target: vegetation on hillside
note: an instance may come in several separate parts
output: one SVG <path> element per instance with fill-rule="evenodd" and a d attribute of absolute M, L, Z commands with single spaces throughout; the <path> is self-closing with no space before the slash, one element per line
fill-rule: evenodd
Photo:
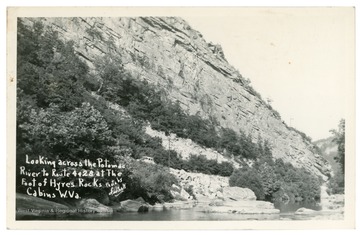
<path fill-rule="evenodd" d="M 337 144 L 338 148 L 338 153 L 336 157 L 335 155 L 335 160 L 339 163 L 341 167 L 342 173 L 345 173 L 345 120 L 343 119 L 341 119 L 338 126 L 338 130 L 333 130 L 329 131 L 334 135 L 334 142 Z"/>
<path fill-rule="evenodd" d="M 18 166 L 25 165 L 25 156 L 44 156 L 48 160 L 70 160 L 95 159 L 100 157 L 105 158 L 112 162 L 124 162 L 127 156 L 138 156 L 148 145 L 152 143 L 152 139 L 144 133 L 142 126 L 135 119 L 123 115 L 118 111 L 108 108 L 106 101 L 102 98 L 98 99 L 90 95 L 89 89 L 96 79 L 89 71 L 87 65 L 79 59 L 75 52 L 72 41 L 61 41 L 58 37 L 57 32 L 43 26 L 40 22 L 36 22 L 31 27 L 24 24 L 19 19 L 18 24 L 17 86 L 17 123 L 16 127 L 17 135 L 16 157 Z M 165 181 L 161 184 L 155 180 L 151 185 L 143 178 L 148 176 L 140 172 L 147 171 L 148 166 L 141 164 L 135 170 L 125 173 L 129 176 L 124 178 L 124 183 L 130 185 L 135 184 L 144 189 L 137 194 L 124 193 L 130 198 L 140 195 L 146 198 L 148 194 L 157 195 L 157 200 L 164 198 L 169 200 L 169 191 L 174 180 Z M 159 166 L 152 171 L 154 176 L 171 179 L 172 177 L 167 168 Z M 20 185 L 19 169 L 17 169 L 17 191 L 25 193 L 25 188 Z M 92 196 L 108 194 L 108 188 L 100 188 Z M 78 192 L 84 195 L 93 190 L 77 188 Z M 40 170 L 39 165 L 32 165 L 28 168 L 33 171 Z M 72 177 L 60 177 L 62 181 L 69 182 Z M 134 187 L 127 187 L 125 191 L 134 190 Z M 44 188 L 48 192 L 52 192 L 53 188 Z"/>
<path fill-rule="evenodd" d="M 334 172 L 334 176 L 329 180 L 328 185 L 328 192 L 331 194 L 344 194 L 345 180 L 344 176 L 345 172 L 345 120 L 341 119 L 339 122 L 338 126 L 338 130 L 330 130 L 334 137 L 333 142 L 336 143 L 337 147 L 337 154 L 334 158 L 336 162 L 338 162 L 340 166 L 340 170 Z"/>
<path fill-rule="evenodd" d="M 280 159 L 273 160 L 271 157 L 267 157 L 256 162 L 252 168 L 247 167 L 236 170 L 230 177 L 230 186 L 246 187 L 252 189 L 259 200 L 292 202 L 307 201 L 316 201 L 320 199 L 320 190 L 321 180 L 311 175 L 303 168 L 295 168 L 289 163 L 285 163 Z"/>

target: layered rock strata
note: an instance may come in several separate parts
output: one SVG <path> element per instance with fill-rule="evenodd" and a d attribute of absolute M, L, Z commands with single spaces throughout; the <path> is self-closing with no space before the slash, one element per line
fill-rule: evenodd
<path fill-rule="evenodd" d="M 174 101 L 178 101 L 183 109 L 190 114 L 197 114 L 205 118 L 213 118 L 217 120 L 220 126 L 230 128 L 237 132 L 242 131 L 253 136 L 255 143 L 259 137 L 270 142 L 274 158 L 280 158 L 296 167 L 303 167 L 313 174 L 320 176 L 326 179 L 329 174 L 329 167 L 326 161 L 320 156 L 314 153 L 314 146 L 297 132 L 287 127 L 280 117 L 248 84 L 248 80 L 243 78 L 241 74 L 225 60 L 225 56 L 220 46 L 205 41 L 200 32 L 195 30 L 183 19 L 174 17 L 98 18 L 80 18 L 43 18 L 42 21 L 56 31 L 65 39 L 74 41 L 77 53 L 92 69 L 100 56 L 113 55 L 121 57 L 124 67 L 128 71 L 136 78 L 146 80 L 163 90 L 165 96 Z M 37 19 L 29 18 L 25 20 L 30 24 Z"/>

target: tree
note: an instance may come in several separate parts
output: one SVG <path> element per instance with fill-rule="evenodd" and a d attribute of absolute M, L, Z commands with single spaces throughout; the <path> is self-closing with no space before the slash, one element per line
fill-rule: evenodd
<path fill-rule="evenodd" d="M 251 189 L 255 194 L 258 200 L 262 200 L 265 199 L 265 195 L 261 181 L 260 177 L 259 177 L 257 171 L 249 167 L 244 167 L 242 168 L 237 170 L 233 172 L 229 179 L 229 185 L 232 186 L 247 188 Z"/>
<path fill-rule="evenodd" d="M 334 140 L 333 140 L 338 146 L 338 153 L 335 157 L 334 159 L 340 164 L 342 171 L 342 173 L 345 173 L 345 120 L 343 119 L 341 119 L 338 125 L 338 130 L 333 129 L 329 131 L 334 135 Z"/>
<path fill-rule="evenodd" d="M 334 135 L 333 143 L 334 142 L 338 145 L 338 150 L 337 154 L 334 158 L 340 165 L 341 172 L 339 171 L 335 171 L 335 175 L 328 180 L 328 193 L 333 194 L 344 193 L 344 184 L 345 162 L 345 120 L 341 119 L 339 122 L 338 126 L 338 130 L 333 129 L 329 131 Z"/>
<path fill-rule="evenodd" d="M 169 172 L 169 169 L 162 166 L 143 163 L 144 162 L 134 162 L 131 168 L 127 170 L 123 176 L 123 180 L 128 186 L 125 191 L 123 195 L 121 195 L 120 199 L 141 197 L 147 201 L 151 203 L 167 201 L 171 200 L 173 198 L 170 192 L 172 184 L 178 184 L 178 182 L 174 175 Z"/>
<path fill-rule="evenodd" d="M 272 200 L 273 194 L 280 189 L 281 184 L 277 177 L 276 173 L 274 168 L 266 162 L 265 162 L 258 167 L 258 172 L 260 177 L 263 190 L 265 195 L 265 199 L 268 200 Z"/>
<path fill-rule="evenodd" d="M 48 109 L 40 109 L 38 112 L 33 109 L 30 114 L 29 121 L 21 124 L 19 128 L 22 132 L 29 151 L 55 157 L 68 158 L 98 157 L 111 156 L 111 152 L 109 147 L 113 146 L 115 142 L 112 137 L 112 133 L 109 129 L 106 122 L 99 111 L 95 109 L 88 103 L 83 103 L 81 107 L 69 112 L 60 112 L 59 107 L 55 105 L 51 105 Z"/>
<path fill-rule="evenodd" d="M 344 194 L 344 175 L 337 172 L 336 172 L 334 176 L 329 179 L 328 183 L 328 187 L 327 192 L 330 194 Z"/>
<path fill-rule="evenodd" d="M 35 22 L 32 27 L 24 25 L 20 19 L 18 22 L 18 33 L 17 75 L 18 81 L 17 86 L 23 91 L 18 98 L 23 99 L 28 95 L 32 96 L 38 107 L 43 108 L 47 108 L 52 103 L 57 104 L 62 111 L 69 111 L 81 105 L 84 91 L 82 84 L 85 80 L 88 69 L 87 65 L 79 59 L 74 50 L 74 43 L 71 41 L 64 42 L 59 39 L 56 31 L 52 30 L 51 27 L 46 27 L 39 21 Z"/>

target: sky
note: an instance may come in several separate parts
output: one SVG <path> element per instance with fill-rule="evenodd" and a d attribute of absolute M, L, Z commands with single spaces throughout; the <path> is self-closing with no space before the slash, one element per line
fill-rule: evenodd
<path fill-rule="evenodd" d="M 271 105 L 279 112 L 283 120 L 288 124 L 305 133 L 314 140 L 331 137 L 330 129 L 337 129 L 338 122 L 342 118 L 346 119 L 352 107 L 349 103 L 354 100 L 349 89 L 353 89 L 354 75 L 354 21 L 352 8 L 243 8 L 233 8 L 223 11 L 213 11 L 194 14 L 188 12 L 183 18 L 195 29 L 202 33 L 206 41 L 211 41 L 221 45 L 229 63 L 239 70 L 243 77 L 249 78 L 253 87 L 262 94 L 263 99 L 271 98 Z"/>

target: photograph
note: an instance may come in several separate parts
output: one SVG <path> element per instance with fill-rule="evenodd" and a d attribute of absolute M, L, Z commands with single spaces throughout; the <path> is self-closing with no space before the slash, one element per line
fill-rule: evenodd
<path fill-rule="evenodd" d="M 7 215 L 9 228 L 27 228 L 53 221 L 59 229 L 79 227 L 105 222 L 124 229 L 136 228 L 138 223 L 156 229 L 179 229 L 192 228 L 213 229 L 270 228 L 273 224 L 280 228 L 354 228 L 355 209 L 355 9 L 351 7 L 122 7 L 115 8 L 84 7 L 8 7 L 7 83 L 8 153 Z"/>

